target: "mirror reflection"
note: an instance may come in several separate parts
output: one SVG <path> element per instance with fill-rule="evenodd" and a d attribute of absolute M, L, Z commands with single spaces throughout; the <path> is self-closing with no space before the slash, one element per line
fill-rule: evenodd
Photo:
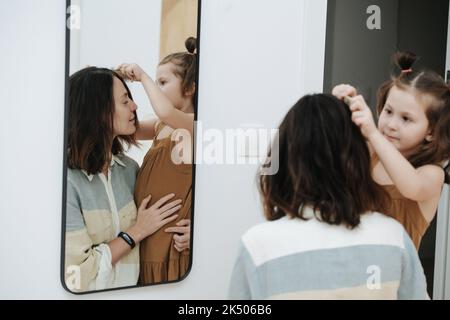
<path fill-rule="evenodd" d="M 80 12 L 80 26 L 70 30 L 70 74 L 66 109 L 67 163 L 66 199 L 63 264 L 63 276 L 66 287 L 70 292 L 79 293 L 180 281 L 188 274 L 191 262 L 192 195 L 194 191 L 192 183 L 192 137 L 196 106 L 198 55 L 198 42 L 197 35 L 199 0 L 131 1 L 79 0 L 70 2 Z"/>

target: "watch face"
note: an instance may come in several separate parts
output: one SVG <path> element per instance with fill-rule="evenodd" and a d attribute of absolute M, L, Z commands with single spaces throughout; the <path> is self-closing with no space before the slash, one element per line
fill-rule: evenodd
<path fill-rule="evenodd" d="M 73 0 L 67 2 L 66 91 L 65 154 L 63 234 L 61 277 L 64 288 L 75 294 L 183 281 L 191 269 L 191 254 L 194 187 L 193 144 L 185 141 L 194 141 L 194 128 L 197 106 L 200 35 L 199 31 L 201 0 L 128 1 L 120 0 L 95 0 L 89 1 Z M 155 97 L 146 95 L 146 90 L 165 97 L 170 103 L 151 103 Z M 171 118 L 159 119 L 166 110 L 182 110 Z M 110 259 L 119 255 L 120 269 Z"/>
<path fill-rule="evenodd" d="M 127 234 L 122 232 L 118 235 L 121 237 L 133 248 L 135 247 L 135 241 Z"/>

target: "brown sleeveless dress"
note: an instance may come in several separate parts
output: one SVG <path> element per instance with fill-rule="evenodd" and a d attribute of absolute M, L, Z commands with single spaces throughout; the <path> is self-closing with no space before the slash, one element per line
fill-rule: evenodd
<path fill-rule="evenodd" d="M 154 140 L 152 146 L 144 158 L 143 164 L 138 174 L 135 187 L 135 200 L 138 207 L 147 195 L 152 195 L 150 206 L 167 194 L 174 193 L 175 197 L 171 200 L 182 199 L 182 208 L 176 214 L 180 215 L 175 221 L 166 225 L 140 243 L 140 284 L 144 285 L 178 280 L 186 274 L 189 264 L 190 250 L 185 250 L 180 253 L 174 247 L 173 233 L 166 233 L 164 230 L 175 225 L 182 219 L 191 219 L 192 164 L 175 164 L 171 158 L 172 149 L 178 143 L 171 140 L 171 136 L 160 140 Z M 164 128 L 165 125 L 159 122 L 156 129 L 156 138 Z"/>
<path fill-rule="evenodd" d="M 422 238 L 429 226 L 429 224 L 424 217 L 417 202 L 407 198 L 402 195 L 395 185 L 382 185 L 383 189 L 388 193 L 391 201 L 387 205 L 387 212 L 382 212 L 395 219 L 401 223 L 411 238 L 418 251 L 420 244 Z M 375 154 L 372 158 L 372 170 L 379 161 L 378 157 Z"/>

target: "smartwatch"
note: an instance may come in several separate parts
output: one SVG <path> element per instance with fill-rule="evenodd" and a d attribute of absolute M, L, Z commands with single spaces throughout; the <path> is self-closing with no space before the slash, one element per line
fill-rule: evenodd
<path fill-rule="evenodd" d="M 122 238 L 132 249 L 136 246 L 136 244 L 133 238 L 128 234 L 124 232 L 120 232 L 118 235 L 118 237 Z"/>

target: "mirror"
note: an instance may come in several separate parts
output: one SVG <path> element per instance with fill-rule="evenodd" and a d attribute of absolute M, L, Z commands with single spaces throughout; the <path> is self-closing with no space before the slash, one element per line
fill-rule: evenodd
<path fill-rule="evenodd" d="M 194 196 L 192 151 L 194 122 L 197 110 L 199 38 L 201 0 L 74 0 L 67 1 L 66 82 L 63 210 L 61 276 L 64 289 L 77 294 L 182 281 L 189 274 L 192 263 L 193 200 Z"/>
<path fill-rule="evenodd" d="M 374 114 L 377 97 L 377 91 L 381 84 L 386 81 L 394 70 L 391 58 L 396 51 L 410 51 L 416 53 L 420 58 L 414 67 L 418 69 L 427 69 L 435 72 L 445 79 L 446 74 L 447 48 L 447 34 L 449 18 L 449 0 L 437 0 L 432 2 L 421 0 L 328 0 L 328 7 L 326 50 L 324 92 L 330 92 L 334 86 L 343 83 L 353 84 L 364 97 Z M 441 238 L 436 237 L 437 221 L 436 215 L 421 240 L 419 254 L 426 275 L 429 295 L 433 297 L 433 287 L 435 275 L 435 247 L 446 243 L 446 236 L 442 234 Z M 443 192 L 442 197 L 448 197 L 448 193 Z M 437 268 L 442 273 L 446 271 L 441 268 Z M 441 273 L 438 278 L 443 278 Z"/>

